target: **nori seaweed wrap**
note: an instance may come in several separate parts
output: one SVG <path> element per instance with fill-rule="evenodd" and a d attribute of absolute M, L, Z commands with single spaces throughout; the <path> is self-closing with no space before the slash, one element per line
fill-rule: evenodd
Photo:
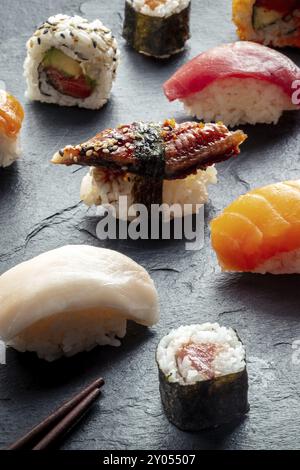
<path fill-rule="evenodd" d="M 144 175 L 140 175 L 135 178 L 133 192 L 134 190 L 134 197 L 140 204 L 144 204 L 151 212 L 151 204 L 162 204 L 163 183 L 165 164 L 165 154 L 160 124 L 139 122 L 134 124 L 135 131 L 134 154 L 142 164 L 144 169 Z"/>
<path fill-rule="evenodd" d="M 156 358 L 159 370 L 160 394 L 167 418 L 181 430 L 190 431 L 199 431 L 237 420 L 247 413 L 249 409 L 248 398 L 248 378 L 245 359 L 245 350 L 235 331 L 215 324 L 207 323 L 203 325 L 184 326 L 173 331 L 162 339 L 157 349 Z"/>
<path fill-rule="evenodd" d="M 191 5 L 190 0 L 126 0 L 125 5 L 125 16 L 123 30 L 123 36 L 130 45 L 140 53 L 158 58 L 167 58 L 183 50 L 186 42 L 190 36 L 189 22 Z"/>

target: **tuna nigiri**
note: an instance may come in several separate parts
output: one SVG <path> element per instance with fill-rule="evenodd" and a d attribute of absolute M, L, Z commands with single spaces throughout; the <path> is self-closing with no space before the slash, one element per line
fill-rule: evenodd
<path fill-rule="evenodd" d="M 127 196 L 129 205 L 136 203 L 142 203 L 148 206 L 152 204 L 204 204 L 207 200 L 207 184 L 216 182 L 216 171 L 213 165 L 239 154 L 241 145 L 247 137 L 241 130 L 231 132 L 222 124 L 206 124 L 194 122 L 178 123 L 173 119 L 160 123 L 145 123 L 137 122 L 102 131 L 94 137 L 81 145 L 65 147 L 54 155 L 52 162 L 56 164 L 89 166 L 90 170 L 83 180 L 81 190 L 81 198 L 88 205 L 114 204 L 117 208 L 120 196 Z"/>
<path fill-rule="evenodd" d="M 179 69 L 164 85 L 164 91 L 170 102 L 178 99 L 182 101 L 188 114 L 195 116 L 206 121 L 221 120 L 226 125 L 234 126 L 239 124 L 272 123 L 277 123 L 284 110 L 299 110 L 299 105 L 292 99 L 295 92 L 295 81 L 300 79 L 300 68 L 283 54 L 261 45 L 245 41 L 218 46 L 199 55 Z"/>
<path fill-rule="evenodd" d="M 19 134 L 22 124 L 24 116 L 24 111 L 20 103 L 15 97 L 3 90 L 0 90 L 0 167 L 6 167 L 13 163 L 18 157 L 20 153 L 19 138 Z"/>
<path fill-rule="evenodd" d="M 225 209 L 222 214 L 211 222 L 211 235 L 212 245 L 216 253 L 221 266 L 224 271 L 231 271 L 281 274 L 288 273 L 300 273 L 300 180 L 277 183 L 253 190 L 240 197 Z"/>

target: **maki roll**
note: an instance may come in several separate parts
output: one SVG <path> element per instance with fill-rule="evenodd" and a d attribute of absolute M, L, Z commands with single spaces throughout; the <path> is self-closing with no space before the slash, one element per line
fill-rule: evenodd
<path fill-rule="evenodd" d="M 21 149 L 20 148 L 19 136 L 24 116 L 24 111 L 22 106 L 18 100 L 12 95 L 3 90 L 0 90 L 0 167 L 6 167 L 10 165 L 19 157 Z"/>
<path fill-rule="evenodd" d="M 199 431 L 207 428 L 214 427 L 239 419 L 248 412 L 248 380 L 244 347 L 234 330 L 230 328 L 223 327 L 216 323 L 207 323 L 200 325 L 182 326 L 172 331 L 160 341 L 156 354 L 156 359 L 158 366 L 161 399 L 168 419 L 179 428 L 186 431 Z"/>
<path fill-rule="evenodd" d="M 193 205 L 193 212 L 197 212 L 197 205 L 207 202 L 207 186 L 212 183 L 216 183 L 216 171 L 213 165 L 239 154 L 241 145 L 247 136 L 241 131 L 230 132 L 223 124 L 205 124 L 194 122 L 178 123 L 174 120 L 168 120 L 163 123 L 146 123 L 138 122 L 103 131 L 85 143 L 75 146 L 68 146 L 54 154 L 52 162 L 56 164 L 89 166 L 90 170 L 83 180 L 81 188 L 81 198 L 88 206 L 109 204 L 114 206 L 117 217 L 127 219 L 127 215 L 120 217 L 119 204 L 121 196 L 127 196 L 127 207 L 137 203 L 143 204 L 149 209 L 151 205 L 164 203 L 170 206 L 177 203 L 182 209 L 185 204 Z"/>
<path fill-rule="evenodd" d="M 267 45 L 271 45 L 275 47 L 284 47 L 289 46 L 296 47 L 300 47 L 300 0 L 233 0 L 233 20 L 237 27 L 237 33 L 241 39 L 259 42 Z"/>
<path fill-rule="evenodd" d="M 126 0 L 125 5 L 125 15 L 123 31 L 123 36 L 131 46 L 139 52 L 146 55 L 158 58 L 167 58 L 183 50 L 186 42 L 190 36 L 189 24 L 191 0 Z"/>
<path fill-rule="evenodd" d="M 294 97 L 296 80 L 300 80 L 300 68 L 291 60 L 279 52 L 265 46 L 247 41 L 217 46 L 202 53 L 178 69 L 175 73 L 164 85 L 164 91 L 169 101 L 179 100 L 183 102 L 185 109 L 188 114 L 208 122 L 221 120 L 225 125 L 234 126 L 243 124 L 270 123 L 276 124 L 284 111 L 300 109 L 299 104 Z"/>
<path fill-rule="evenodd" d="M 29 99 L 49 103 L 53 103 L 64 106 L 76 106 L 93 109 L 99 109 L 106 103 L 109 98 L 118 63 L 119 54 L 116 41 L 110 30 L 103 25 L 99 19 L 90 23 L 85 19 L 78 16 L 72 17 L 59 14 L 50 18 L 40 26 L 27 43 L 27 55 L 24 65 L 24 73 L 27 83 L 26 95 Z"/>
<path fill-rule="evenodd" d="M 269 273 L 276 274 L 285 274 L 300 273 L 300 180 L 282 182 L 255 189 L 241 196 L 227 207 L 211 223 L 211 235 L 212 245 L 217 255 L 220 264 L 223 271 L 238 272 L 251 272 L 263 274 Z"/>

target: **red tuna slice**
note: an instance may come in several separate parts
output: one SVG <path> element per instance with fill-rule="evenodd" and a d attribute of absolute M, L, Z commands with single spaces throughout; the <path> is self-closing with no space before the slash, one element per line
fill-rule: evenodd
<path fill-rule="evenodd" d="M 284 55 L 279 52 L 265 46 L 247 41 L 231 43 L 213 48 L 199 55 L 181 67 L 163 86 L 165 94 L 170 101 L 186 98 L 191 95 L 200 92 L 205 88 L 217 80 L 228 78 L 252 78 L 270 83 L 278 86 L 291 98 L 295 90 L 292 87 L 293 82 L 300 79 L 300 69 L 294 62 Z"/>
<path fill-rule="evenodd" d="M 80 99 L 86 99 L 91 95 L 93 90 L 84 76 L 76 77 L 69 77 L 65 75 L 58 70 L 52 67 L 48 67 L 46 70 L 47 77 L 53 87 L 61 93 L 65 95 Z"/>

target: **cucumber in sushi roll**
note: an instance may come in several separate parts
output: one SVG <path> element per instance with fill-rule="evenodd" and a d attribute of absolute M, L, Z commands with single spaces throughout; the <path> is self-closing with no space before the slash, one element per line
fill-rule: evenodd
<path fill-rule="evenodd" d="M 207 323 L 200 325 L 182 326 L 172 331 L 160 341 L 156 354 L 156 358 L 159 370 L 160 393 L 163 405 L 168 419 L 180 429 L 188 431 L 196 431 L 221 425 L 240 418 L 249 411 L 248 398 L 248 380 L 244 346 L 233 329 L 220 326 L 216 323 Z"/>
<path fill-rule="evenodd" d="M 125 15 L 123 31 L 123 36 L 132 47 L 140 53 L 158 58 L 167 58 L 174 54 L 178 53 L 184 49 L 185 43 L 190 38 L 190 32 L 189 25 L 191 0 L 126 0 L 125 5 Z"/>
<path fill-rule="evenodd" d="M 100 109 L 109 99 L 113 81 L 115 77 L 119 59 L 119 53 L 117 43 L 110 30 L 103 25 L 99 19 L 90 22 L 78 16 L 72 17 L 59 14 L 50 18 L 40 26 L 27 43 L 27 55 L 24 65 L 24 73 L 27 83 L 26 95 L 29 99 L 49 103 L 53 103 L 64 106 L 77 106 L 92 109 Z"/>

